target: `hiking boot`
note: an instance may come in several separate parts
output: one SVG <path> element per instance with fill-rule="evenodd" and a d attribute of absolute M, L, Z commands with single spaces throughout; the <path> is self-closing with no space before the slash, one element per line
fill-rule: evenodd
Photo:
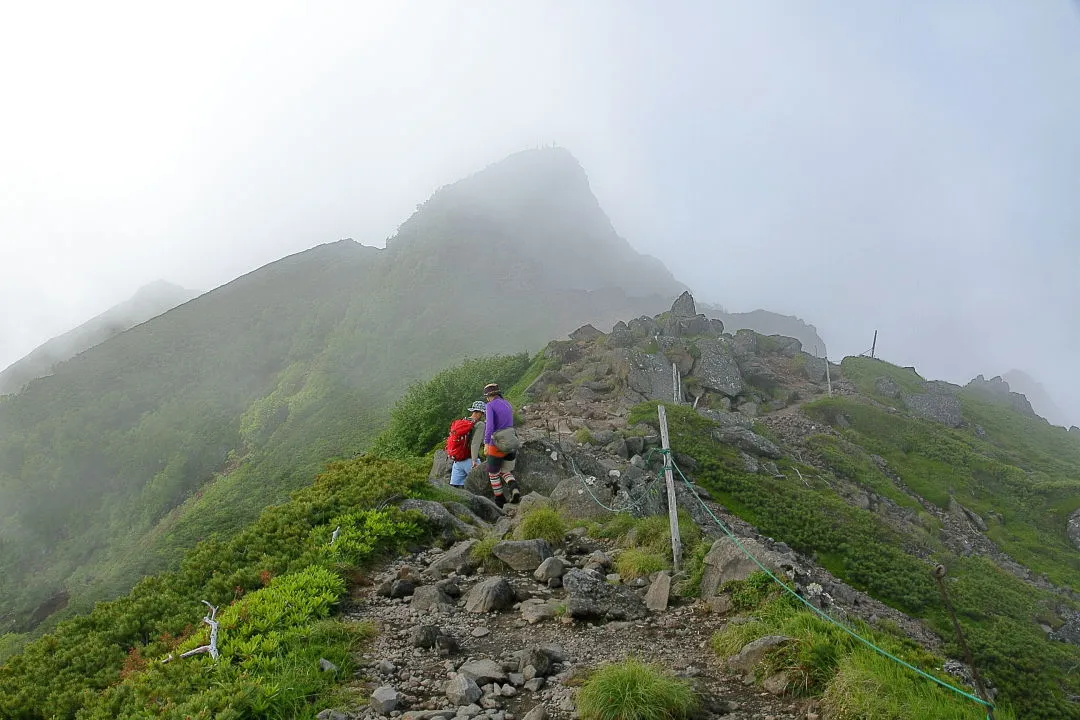
<path fill-rule="evenodd" d="M 511 504 L 515 504 L 519 503 L 521 498 L 521 494 L 517 487 L 516 481 L 514 482 L 508 483 L 508 487 L 510 495 L 509 501 Z"/>
<path fill-rule="evenodd" d="M 494 501 L 498 508 L 503 508 L 506 502 L 504 496 L 500 494 L 494 496 Z"/>

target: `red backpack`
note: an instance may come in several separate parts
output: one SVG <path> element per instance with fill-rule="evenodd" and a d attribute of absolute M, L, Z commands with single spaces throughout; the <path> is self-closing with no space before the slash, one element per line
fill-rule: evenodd
<path fill-rule="evenodd" d="M 467 418 L 455 420 L 451 423 L 449 434 L 446 440 L 446 452 L 449 458 L 455 461 L 467 460 L 470 456 L 469 436 L 474 427 L 474 421 Z"/>

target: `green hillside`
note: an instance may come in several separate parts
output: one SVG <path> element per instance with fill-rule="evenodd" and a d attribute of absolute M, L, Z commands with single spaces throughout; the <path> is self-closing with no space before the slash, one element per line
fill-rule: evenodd
<path fill-rule="evenodd" d="M 212 532 L 232 532 L 301 485 L 330 458 L 355 456 L 382 429 L 394 400 L 410 384 L 466 357 L 530 350 L 585 323 L 611 326 L 616 320 L 658 310 L 683 289 L 657 260 L 638 255 L 616 234 L 591 193 L 583 170 L 565 150 L 524 152 L 440 190 L 408 220 L 384 251 L 341 240 L 275 262 L 115 337 L 58 366 L 53 374 L 0 401 L 0 631 L 31 629 L 57 611 L 75 612 L 125 591 L 140 577 L 177 561 L 178 553 Z"/>

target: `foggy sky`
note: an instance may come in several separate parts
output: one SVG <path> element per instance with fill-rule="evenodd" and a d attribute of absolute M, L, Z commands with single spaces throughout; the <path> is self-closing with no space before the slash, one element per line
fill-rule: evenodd
<path fill-rule="evenodd" d="M 637 250 L 657 256 L 702 299 L 739 311 L 760 307 L 800 316 L 818 327 L 834 359 L 867 350 L 877 328 L 881 357 L 957 383 L 1019 367 L 1046 385 L 1079 425 L 1080 289 L 1080 14 L 1071 0 L 918 2 L 590 2 L 186 3 L 166 12 L 153 3 L 11 3 L 0 26 L 0 268 L 0 368 L 159 278 L 204 291 L 289 253 L 344 237 L 379 246 L 430 192 L 516 150 L 557 142 L 579 157 L 616 228 Z"/>

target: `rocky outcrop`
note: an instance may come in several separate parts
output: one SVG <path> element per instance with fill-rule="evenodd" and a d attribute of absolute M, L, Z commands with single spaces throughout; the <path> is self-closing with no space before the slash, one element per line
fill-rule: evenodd
<path fill-rule="evenodd" d="M 746 579 L 749 575 L 760 570 L 759 566 L 745 554 L 743 548 L 759 560 L 775 574 L 782 575 L 795 567 L 794 556 L 789 557 L 768 549 L 759 542 L 751 538 L 741 539 L 742 549 L 730 538 L 725 537 L 716 540 L 704 560 L 705 568 L 700 587 L 700 595 L 705 598 L 715 595 L 722 584 L 729 581 Z"/>
<path fill-rule="evenodd" d="M 1008 406 L 1017 412 L 1030 417 L 1038 417 L 1026 396 L 1012 391 L 1009 385 L 1003 378 L 999 376 L 986 380 L 983 375 L 979 375 L 965 387 L 984 398 Z"/>
<path fill-rule="evenodd" d="M 962 406 L 959 398 L 952 395 L 936 393 L 915 394 L 901 394 L 901 399 L 905 407 L 915 415 L 924 419 L 940 423 L 953 428 L 959 428 L 963 423 Z"/>
<path fill-rule="evenodd" d="M 733 399 L 745 392 L 746 386 L 739 369 L 731 342 L 725 339 L 718 340 L 702 340 L 697 343 L 700 355 L 695 368 L 695 375 L 700 381 L 703 387 Z"/>
<path fill-rule="evenodd" d="M 1080 550 L 1080 509 L 1070 515 L 1067 525 L 1067 531 L 1069 539 L 1078 550 Z"/>

